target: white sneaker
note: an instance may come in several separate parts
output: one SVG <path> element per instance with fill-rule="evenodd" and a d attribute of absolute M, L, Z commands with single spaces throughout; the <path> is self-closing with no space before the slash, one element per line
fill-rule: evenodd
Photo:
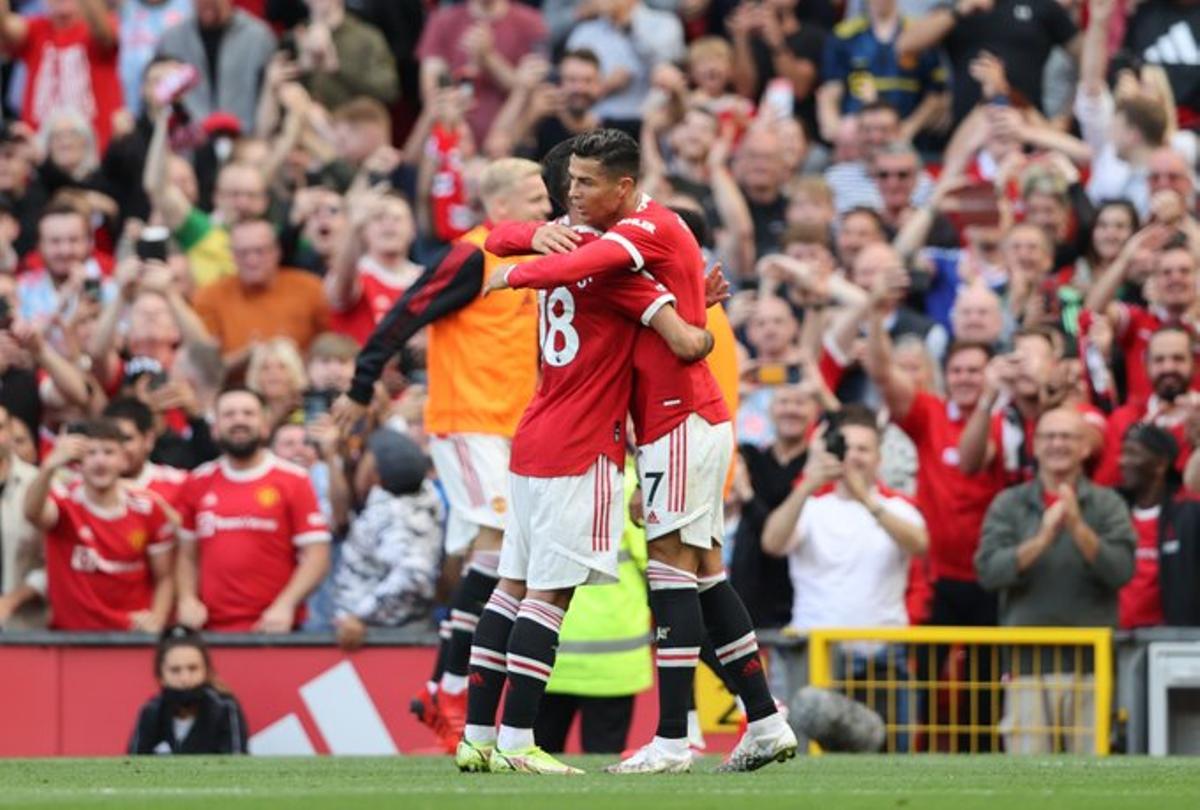
<path fill-rule="evenodd" d="M 692 764 L 692 756 L 690 751 L 686 750 L 681 754 L 665 751 L 651 743 L 649 743 L 624 760 L 605 769 L 607 773 L 620 774 L 683 773 L 690 772 Z"/>
<path fill-rule="evenodd" d="M 772 734 L 755 735 L 748 730 L 723 764 L 716 769 L 719 772 L 746 772 L 756 770 L 773 762 L 783 762 L 794 757 L 798 746 L 797 738 L 789 725 L 785 722 Z"/>

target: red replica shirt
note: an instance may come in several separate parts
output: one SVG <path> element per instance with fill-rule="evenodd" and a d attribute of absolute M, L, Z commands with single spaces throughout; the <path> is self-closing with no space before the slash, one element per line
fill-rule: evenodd
<path fill-rule="evenodd" d="M 430 192 L 430 207 L 433 231 L 439 241 L 451 242 L 470 230 L 474 223 L 474 217 L 467 201 L 460 133 L 436 123 L 427 143 L 427 152 L 435 165 Z"/>
<path fill-rule="evenodd" d="M 138 488 L 144 489 L 159 495 L 169 507 L 175 508 L 181 491 L 188 478 L 187 471 L 169 466 L 146 462 L 138 477 L 131 482 Z"/>
<path fill-rule="evenodd" d="M 121 84 L 117 72 L 117 48 L 105 49 L 95 42 L 87 25 L 81 20 L 65 28 L 56 28 L 47 17 L 28 18 L 28 35 L 22 47 L 15 55 L 26 62 L 28 73 L 23 102 L 22 119 L 36 130 L 55 110 L 69 110 L 78 112 L 89 118 L 97 135 L 99 152 L 103 153 L 111 134 L 112 115 L 122 106 Z M 117 31 L 118 23 L 114 15 L 110 15 L 112 30 Z"/>
<path fill-rule="evenodd" d="M 199 543 L 199 597 L 209 610 L 208 630 L 241 631 L 250 629 L 288 583 L 296 567 L 296 548 L 305 544 L 329 542 L 331 536 L 306 471 L 268 453 L 258 467 L 246 470 L 235 470 L 223 459 L 203 465 L 192 472 L 179 495 L 178 508 L 182 518 L 183 540 Z M 302 611 L 297 611 L 297 625 L 302 619 Z"/>
<path fill-rule="evenodd" d="M 952 404 L 926 392 L 918 392 L 908 413 L 896 423 L 913 440 L 918 456 L 916 502 L 926 521 L 930 540 L 929 558 L 930 574 L 935 581 L 944 578 L 966 581 L 976 581 L 973 558 L 978 546 L 983 520 L 991 501 L 1006 485 L 1005 475 L 998 456 L 988 468 L 975 475 L 964 474 L 959 465 L 959 442 L 968 417 Z"/>
<path fill-rule="evenodd" d="M 511 453 L 511 469 L 518 474 L 535 477 L 553 477 L 582 474 L 603 454 L 621 468 L 624 464 L 626 419 L 634 382 L 629 370 L 640 325 L 645 324 L 662 306 L 675 300 L 665 287 L 642 274 L 608 273 L 539 292 L 539 338 L 541 369 L 539 385 L 515 432 Z M 537 224 L 517 223 L 497 226 L 489 236 L 486 249 L 497 248 L 503 256 L 523 249 Z M 596 231 L 579 228 L 586 241 L 596 241 Z"/>
<path fill-rule="evenodd" d="M 673 295 L 680 315 L 687 322 L 702 329 L 706 323 L 704 260 L 697 242 L 678 215 L 644 195 L 633 215 L 621 220 L 598 240 L 569 254 L 549 256 L 517 266 L 507 275 L 510 286 L 549 288 L 624 270 L 647 271 Z M 718 385 L 706 363 L 685 363 L 675 356 L 663 340 L 651 332 L 638 332 L 634 353 L 634 392 L 631 410 L 639 446 L 647 444 L 670 432 L 693 412 L 714 425 L 729 420 L 729 412 Z"/>
<path fill-rule="evenodd" d="M 1200 331 L 1192 324 L 1168 319 L 1165 311 L 1157 308 L 1149 309 L 1129 304 L 1117 303 L 1118 318 L 1115 327 L 1115 341 L 1114 352 L 1118 351 L 1124 356 L 1127 402 L 1144 402 L 1152 396 L 1153 392 L 1145 365 L 1146 353 L 1150 339 L 1156 330 L 1167 324 L 1182 326 L 1192 334 L 1195 346 L 1194 355 L 1196 366 L 1191 385 L 1192 390 L 1200 390 L 1200 342 Z M 1096 315 L 1086 308 L 1080 314 L 1080 335 L 1086 335 Z"/>
<path fill-rule="evenodd" d="M 150 609 L 154 585 L 148 559 L 150 555 L 168 552 L 173 544 L 173 529 L 161 504 L 148 492 L 133 489 L 122 490 L 120 505 L 111 509 L 103 509 L 89 502 L 82 484 L 67 488 L 55 486 L 49 495 L 58 509 L 58 521 L 45 535 L 48 585 L 52 628 L 63 630 L 130 630 L 130 613 Z"/>
<path fill-rule="evenodd" d="M 1115 487 L 1120 483 L 1119 457 L 1121 445 L 1129 428 L 1138 422 L 1147 421 L 1170 432 L 1177 442 L 1180 451 L 1175 461 L 1176 469 L 1182 474 L 1191 455 L 1192 447 L 1187 437 L 1185 414 L 1179 409 L 1164 408 L 1162 403 L 1153 395 L 1149 401 L 1134 401 L 1117 408 L 1109 417 L 1103 454 L 1093 476 L 1094 480 L 1101 485 Z"/>
<path fill-rule="evenodd" d="M 331 330 L 351 337 L 361 346 L 365 344 L 377 325 L 410 285 L 403 283 L 390 273 L 364 259 L 359 268 L 360 295 L 356 301 L 345 310 L 331 312 Z"/>
<path fill-rule="evenodd" d="M 1159 582 L 1159 566 L 1158 533 L 1161 507 L 1157 506 L 1147 509 L 1132 509 L 1132 519 L 1137 538 L 1134 573 L 1132 578 L 1119 592 L 1119 628 L 1126 629 L 1163 625 L 1164 619 Z"/>

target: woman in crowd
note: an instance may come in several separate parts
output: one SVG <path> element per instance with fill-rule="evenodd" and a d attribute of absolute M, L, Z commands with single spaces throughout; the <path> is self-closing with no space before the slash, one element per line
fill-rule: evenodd
<path fill-rule="evenodd" d="M 213 671 L 209 651 L 199 633 L 182 626 L 173 626 L 164 631 L 155 654 L 154 669 L 161 690 L 141 708 L 128 749 L 129 754 L 234 754 L 247 752 L 247 727 L 242 710 L 235 697 L 225 689 Z"/>

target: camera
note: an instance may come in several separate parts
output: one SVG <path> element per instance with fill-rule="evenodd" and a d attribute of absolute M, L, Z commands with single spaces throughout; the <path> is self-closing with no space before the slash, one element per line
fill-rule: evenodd
<path fill-rule="evenodd" d="M 143 261 L 166 261 L 168 254 L 168 244 L 169 232 L 165 227 L 157 226 L 152 226 L 144 229 L 136 244 L 136 256 Z"/>
<path fill-rule="evenodd" d="M 826 411 L 823 420 L 827 426 L 824 438 L 824 443 L 827 451 L 840 461 L 844 461 L 847 450 L 845 437 L 841 430 L 841 421 L 840 414 L 830 411 Z"/>

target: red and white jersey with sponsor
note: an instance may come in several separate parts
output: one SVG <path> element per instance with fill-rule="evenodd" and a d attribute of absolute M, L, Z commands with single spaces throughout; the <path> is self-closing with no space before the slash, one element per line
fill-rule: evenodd
<path fill-rule="evenodd" d="M 168 506 L 174 508 L 182 489 L 188 478 L 188 474 L 186 470 L 150 462 L 145 462 L 138 476 L 129 481 L 134 487 L 152 492 L 160 496 Z"/>
<path fill-rule="evenodd" d="M 57 484 L 51 489 L 50 498 L 58 510 L 58 521 L 45 534 L 47 575 L 52 628 L 63 630 L 130 630 L 130 613 L 150 609 L 153 597 L 153 580 L 148 557 L 172 550 L 174 529 L 160 501 L 150 492 L 122 487 L 117 506 L 105 508 L 92 503 L 83 484 L 74 483 L 67 486 Z"/>
<path fill-rule="evenodd" d="M 208 629 L 234 631 L 250 629 L 283 589 L 296 569 L 298 548 L 308 544 L 330 542 L 330 532 L 306 470 L 265 452 L 261 461 L 250 469 L 234 469 L 225 458 L 200 466 L 189 475 L 176 504 L 182 520 L 182 540 L 198 543 L 199 597 L 208 609 Z M 299 611 L 295 621 L 303 621 Z"/>

